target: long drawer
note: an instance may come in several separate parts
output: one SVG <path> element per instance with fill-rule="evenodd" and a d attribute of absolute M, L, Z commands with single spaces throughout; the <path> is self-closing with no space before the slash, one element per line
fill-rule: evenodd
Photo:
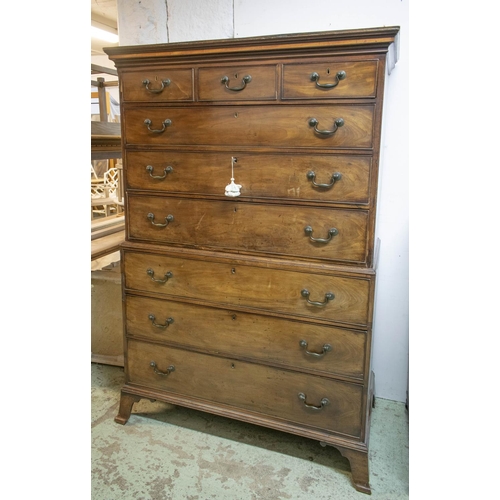
<path fill-rule="evenodd" d="M 127 295 L 125 301 L 127 335 L 157 342 L 164 342 L 243 359 L 260 361 L 323 374 L 344 376 L 363 381 L 366 346 L 366 332 L 313 324 L 231 310 L 196 305 L 168 300 Z"/>
<path fill-rule="evenodd" d="M 240 198 L 258 198 L 301 201 L 328 202 L 368 205 L 371 197 L 370 186 L 370 176 L 372 161 L 371 156 L 299 154 L 281 154 L 223 153 L 164 151 L 126 151 L 127 176 L 127 188 L 132 189 L 153 190 L 172 193 L 188 193 L 218 196 L 224 195 L 225 185 L 229 182 L 231 171 L 232 157 L 234 157 L 234 175 L 237 183 L 242 186 Z"/>
<path fill-rule="evenodd" d="M 329 104 L 324 106 L 305 105 L 289 106 L 285 105 L 251 106 L 236 105 L 173 107 L 128 107 L 124 119 L 124 135 L 123 140 L 125 145 L 207 145 L 236 147 L 240 145 L 251 146 L 321 148 L 371 148 L 373 143 L 373 127 L 374 105 L 343 105 Z"/>
<path fill-rule="evenodd" d="M 222 201 L 169 197 L 129 195 L 128 202 L 129 240 L 144 240 L 165 244 L 173 244 L 284 255 L 357 264 L 365 264 L 367 260 L 368 211 L 325 208 L 270 205 L 226 200 Z"/>
<path fill-rule="evenodd" d="M 197 353 L 129 339 L 127 355 L 127 371 L 129 383 L 187 396 L 187 397 L 221 404 L 279 418 L 317 428 L 354 437 L 361 437 L 363 386 L 301 373 L 288 371 L 246 362 Z"/>
<path fill-rule="evenodd" d="M 237 263 L 230 261 L 224 262 L 176 257 L 166 254 L 147 253 L 125 250 L 123 255 L 124 284 L 126 289 L 153 293 L 232 307 L 238 306 L 314 320 L 324 320 L 363 328 L 368 325 L 371 288 L 372 282 L 371 277 L 351 277 L 327 275 L 320 271 L 312 272 L 308 270 L 300 271 L 280 269 Z"/>

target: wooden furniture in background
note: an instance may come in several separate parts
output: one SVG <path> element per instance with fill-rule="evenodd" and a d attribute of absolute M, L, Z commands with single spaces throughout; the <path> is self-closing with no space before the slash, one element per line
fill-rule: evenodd
<path fill-rule="evenodd" d="M 106 82 L 103 77 L 98 77 L 96 81 L 91 81 L 92 85 L 98 87 L 96 94 L 99 100 L 99 107 L 100 121 L 91 121 L 91 160 L 108 160 L 114 164 L 107 171 L 102 179 L 91 179 L 91 219 L 98 208 L 106 218 L 106 232 L 102 231 L 101 222 L 92 220 L 91 225 L 91 260 L 116 252 L 125 238 L 123 207 L 123 184 L 121 180 L 121 166 L 115 164 L 115 160 L 122 158 L 121 129 L 121 123 L 108 122 L 109 108 L 109 95 L 106 91 L 106 87 L 117 86 L 119 81 Z M 91 74 L 108 74 L 117 76 L 117 70 L 92 64 L 91 69 Z M 115 207 L 116 213 L 111 215 L 111 207 Z M 119 218 L 109 216 L 122 214 Z"/>
<path fill-rule="evenodd" d="M 376 266 L 375 222 L 385 68 L 396 62 L 387 60 L 400 29 L 384 28 L 114 48 L 105 50 L 117 67 L 120 80 L 127 223 L 122 255 L 125 331 L 125 379 L 117 422 L 126 424 L 134 402 L 142 398 L 155 399 L 229 417 L 314 439 L 325 445 L 335 446 L 350 461 L 354 487 L 369 494 L 368 448 L 371 409 L 374 399 L 374 376 L 371 369 L 372 327 Z"/>

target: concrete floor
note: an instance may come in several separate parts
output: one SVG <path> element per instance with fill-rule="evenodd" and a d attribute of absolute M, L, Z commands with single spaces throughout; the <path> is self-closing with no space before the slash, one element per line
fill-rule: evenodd
<path fill-rule="evenodd" d="M 403 500 L 409 498 L 408 414 L 403 403 L 378 399 L 372 414 L 370 446 L 370 481 L 372 489 L 371 497 L 358 492 L 352 487 L 349 462 L 333 447 L 323 448 L 315 441 L 260 427 L 162 403 L 142 400 L 134 405 L 130 421 L 124 426 L 113 422 L 118 410 L 120 388 L 124 380 L 123 368 L 92 363 L 92 500 L 105 500 L 286 500 L 343 500 L 367 498 L 389 500 Z"/>

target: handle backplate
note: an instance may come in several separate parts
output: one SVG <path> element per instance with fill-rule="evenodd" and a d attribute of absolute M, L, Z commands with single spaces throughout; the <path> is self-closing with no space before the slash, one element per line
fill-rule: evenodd
<path fill-rule="evenodd" d="M 345 79 L 346 77 L 346 72 L 342 70 L 337 72 L 335 76 L 336 77 L 336 81 L 337 82 L 320 84 L 319 81 L 320 76 L 317 72 L 313 72 L 311 75 L 311 81 L 315 81 L 316 87 L 323 89 L 328 89 L 335 88 L 340 82 L 340 81 Z"/>
<path fill-rule="evenodd" d="M 154 278 L 154 270 L 150 268 L 148 268 L 147 271 L 148 276 L 150 276 L 153 281 L 159 283 L 166 283 L 169 279 L 173 277 L 173 273 L 170 271 L 166 272 L 163 279 L 160 279 Z"/>
<path fill-rule="evenodd" d="M 153 129 L 151 128 L 152 122 L 150 119 L 146 119 L 145 118 L 144 123 L 149 131 L 155 133 L 163 133 L 166 129 L 166 127 L 170 126 L 173 122 L 169 119 L 165 119 L 162 123 L 162 128 L 160 129 Z"/>
<path fill-rule="evenodd" d="M 305 353 L 310 356 L 317 357 L 323 357 L 326 353 L 331 351 L 333 347 L 329 344 L 324 344 L 322 348 L 322 351 L 318 353 L 316 352 L 312 352 L 307 350 L 308 345 L 307 341 L 303 340 L 300 340 L 299 345 L 303 348 Z"/>
<path fill-rule="evenodd" d="M 316 173 L 312 170 L 307 172 L 306 176 L 311 182 L 314 187 L 327 189 L 332 188 L 334 184 L 342 178 L 341 174 L 337 172 L 332 174 L 331 178 L 330 183 L 316 183 Z"/>
<path fill-rule="evenodd" d="M 153 220 L 155 220 L 155 216 L 152 212 L 147 214 L 147 218 L 152 224 L 153 225 L 159 227 L 167 227 L 171 221 L 172 222 L 174 220 L 174 216 L 170 214 L 165 217 L 165 223 L 157 223 Z"/>
<path fill-rule="evenodd" d="M 318 411 L 321 410 L 331 402 L 326 398 L 322 398 L 319 406 L 317 406 L 307 403 L 307 396 L 303 393 L 298 393 L 298 395 L 299 399 L 303 401 L 305 407 L 314 410 Z"/>
<path fill-rule="evenodd" d="M 167 376 L 174 371 L 175 371 L 175 366 L 173 365 L 169 365 L 166 372 L 163 372 L 159 370 L 158 369 L 155 361 L 151 361 L 150 364 L 150 365 L 155 373 L 162 376 Z"/>
<path fill-rule="evenodd" d="M 241 91 L 245 88 L 247 84 L 251 82 L 252 78 L 251 75 L 247 75 L 243 77 L 242 81 L 242 85 L 239 87 L 229 87 L 228 85 L 229 81 L 229 77 L 225 76 L 221 78 L 221 83 L 225 84 L 225 88 L 231 91 Z"/>
<path fill-rule="evenodd" d="M 149 87 L 150 83 L 151 83 L 149 79 L 147 79 L 143 80 L 142 84 L 145 85 L 146 90 L 147 90 L 151 93 L 155 93 L 157 94 L 162 92 L 166 86 L 170 85 L 171 82 L 169 78 L 161 80 L 161 87 L 159 88 L 154 89 Z"/>
<path fill-rule="evenodd" d="M 156 323 L 156 319 L 154 314 L 149 314 L 147 318 L 151 321 L 152 325 L 158 328 L 164 329 L 168 328 L 168 326 L 174 322 L 174 319 L 170 317 L 166 319 L 164 324 L 160 324 Z"/>
<path fill-rule="evenodd" d="M 304 229 L 305 234 L 309 236 L 310 240 L 317 243 L 328 243 L 335 236 L 339 234 L 339 232 L 337 228 L 333 228 L 329 229 L 327 238 L 316 238 L 312 236 L 313 230 L 314 229 L 310 226 L 306 226 Z"/>
<path fill-rule="evenodd" d="M 165 167 L 163 175 L 153 175 L 153 170 L 154 170 L 153 166 L 147 164 L 146 169 L 146 170 L 149 174 L 151 178 L 161 180 L 166 178 L 167 174 L 171 173 L 174 169 L 170 166 Z"/>
<path fill-rule="evenodd" d="M 335 119 L 334 124 L 334 126 L 332 130 L 321 130 L 317 128 L 318 123 L 319 123 L 317 119 L 312 117 L 309 121 L 309 125 L 314 128 L 314 131 L 318 134 L 324 136 L 331 136 L 335 134 L 339 128 L 343 126 L 344 122 L 343 118 L 339 118 Z"/>
<path fill-rule="evenodd" d="M 312 301 L 309 299 L 310 293 L 307 289 L 303 289 L 302 291 L 301 289 L 301 295 L 306 299 L 309 304 L 314 306 L 321 307 L 325 306 L 327 303 L 335 298 L 334 294 L 328 291 L 325 295 L 325 300 L 322 302 L 316 301 Z"/>

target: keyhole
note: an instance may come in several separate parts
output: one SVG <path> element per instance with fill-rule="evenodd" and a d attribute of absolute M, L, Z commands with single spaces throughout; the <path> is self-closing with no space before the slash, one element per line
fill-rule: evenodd
<path fill-rule="evenodd" d="M 235 368 L 235 364 L 233 363 L 231 363 L 231 368 L 234 369 Z"/>
<path fill-rule="evenodd" d="M 234 117 L 237 118 L 238 117 L 238 113 L 236 113 L 238 112 L 234 113 Z"/>
<path fill-rule="evenodd" d="M 232 318 L 233 321 L 236 320 L 236 315 L 234 314 L 233 313 Z"/>
<path fill-rule="evenodd" d="M 155 81 L 158 81 L 158 76 L 155 76 Z"/>
<path fill-rule="evenodd" d="M 236 80 L 238 78 L 238 74 L 236 72 L 234 76 L 235 78 Z"/>
<path fill-rule="evenodd" d="M 329 76 L 330 72 L 330 68 L 327 68 L 327 73 Z"/>
<path fill-rule="evenodd" d="M 235 274 L 236 273 L 236 269 L 234 268 L 232 268 L 231 271 L 232 274 Z"/>

